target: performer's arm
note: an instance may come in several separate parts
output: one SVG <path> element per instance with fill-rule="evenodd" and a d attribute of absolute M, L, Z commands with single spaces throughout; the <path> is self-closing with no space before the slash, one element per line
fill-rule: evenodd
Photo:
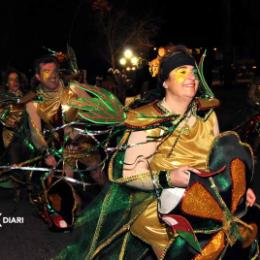
<path fill-rule="evenodd" d="M 149 169 L 149 164 L 152 158 L 157 146 L 156 142 L 147 142 L 147 131 L 140 131 L 136 132 L 131 133 L 128 141 L 128 145 L 133 147 L 126 148 L 123 171 L 123 178 L 136 177 L 140 177 L 135 180 L 128 182 L 127 181 L 127 185 L 133 187 L 145 190 L 153 190 L 154 188 L 153 184 L 152 173 Z"/>
<path fill-rule="evenodd" d="M 37 103 L 29 102 L 26 105 L 26 110 L 29 117 L 29 124 L 31 135 L 32 140 L 34 144 L 39 151 L 44 152 L 48 150 L 48 145 L 42 133 L 41 120 L 38 114 L 37 113 Z M 45 162 L 48 166 L 55 167 L 57 162 L 54 156 L 47 153 L 45 157 Z"/>
<path fill-rule="evenodd" d="M 158 188 L 175 187 L 186 187 L 189 182 L 189 171 L 195 172 L 199 174 L 198 170 L 189 166 L 185 165 L 167 172 L 169 178 L 159 178 L 164 176 L 159 175 L 166 175 L 166 172 L 153 172 L 149 169 L 149 165 L 157 148 L 158 142 L 147 142 L 147 131 L 139 131 L 137 132 L 132 132 L 130 136 L 128 141 L 128 145 L 132 145 L 132 147 L 127 148 L 125 155 L 123 173 L 123 177 L 133 179 L 127 183 L 127 185 L 136 188 L 146 190 L 150 190 L 154 189 L 154 187 Z M 169 181 L 166 183 L 162 183 L 162 179 Z"/>
<path fill-rule="evenodd" d="M 32 102 L 28 102 L 26 105 L 26 111 L 28 115 L 30 131 L 31 133 L 31 137 L 34 144 L 39 151 L 43 151 L 47 149 L 48 147 L 48 145 L 42 133 L 41 120 L 38 114 L 37 113 L 37 104 Z"/>

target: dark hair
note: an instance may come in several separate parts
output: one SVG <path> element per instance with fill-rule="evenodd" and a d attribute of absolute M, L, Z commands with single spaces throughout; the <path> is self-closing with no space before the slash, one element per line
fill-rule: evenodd
<path fill-rule="evenodd" d="M 7 86 L 9 75 L 13 73 L 17 74 L 19 83 L 20 85 L 20 90 L 23 92 L 25 92 L 27 87 L 28 87 L 28 80 L 25 74 L 15 68 L 11 68 L 11 67 L 6 70 L 6 71 L 2 73 L 2 84 L 5 90 L 9 90 L 7 88 Z"/>
<path fill-rule="evenodd" d="M 47 55 L 43 56 L 34 61 L 34 67 L 35 73 L 39 73 L 40 71 L 40 64 L 44 64 L 53 63 L 57 65 L 58 68 L 59 66 L 59 64 L 57 58 L 51 55 Z"/>

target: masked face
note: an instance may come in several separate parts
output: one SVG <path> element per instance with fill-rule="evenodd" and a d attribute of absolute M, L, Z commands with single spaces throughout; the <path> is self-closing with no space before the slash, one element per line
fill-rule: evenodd
<path fill-rule="evenodd" d="M 48 63 L 44 64 L 40 64 L 40 72 L 36 74 L 36 77 L 40 82 L 43 85 L 47 88 L 51 90 L 54 90 L 58 88 L 60 84 L 58 71 L 57 69 L 57 65 L 54 63 Z"/>
<path fill-rule="evenodd" d="M 13 92 L 17 91 L 20 87 L 18 74 L 15 72 L 13 72 L 8 75 L 7 86 L 9 91 Z"/>
<path fill-rule="evenodd" d="M 192 99 L 196 94 L 198 87 L 199 82 L 196 71 L 195 72 L 194 66 L 188 65 L 183 65 L 185 66 L 178 67 L 171 71 L 168 78 L 165 82 L 167 95 L 171 95 L 182 98 Z"/>

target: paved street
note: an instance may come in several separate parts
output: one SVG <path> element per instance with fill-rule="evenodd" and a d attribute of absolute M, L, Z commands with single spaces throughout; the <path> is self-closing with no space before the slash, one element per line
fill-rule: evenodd
<path fill-rule="evenodd" d="M 2 217 L 6 216 L 19 217 L 24 217 L 24 223 L 18 224 L 2 224 L 0 231 L 0 259 L 7 260 L 26 260 L 30 259 L 35 260 L 42 260 L 49 259 L 54 256 L 66 245 L 73 241 L 74 233 L 55 233 L 49 231 L 46 224 L 38 217 L 37 212 L 32 205 L 30 205 L 24 196 L 18 203 L 13 200 L 13 194 L 7 191 L 1 190 L 0 197 L 0 212 L 2 213 Z"/>

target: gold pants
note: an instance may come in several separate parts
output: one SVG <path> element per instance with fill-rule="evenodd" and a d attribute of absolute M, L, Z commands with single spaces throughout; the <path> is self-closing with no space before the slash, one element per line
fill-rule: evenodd
<path fill-rule="evenodd" d="M 170 241 L 167 231 L 166 227 L 159 220 L 159 218 L 157 212 L 157 201 L 155 198 L 155 200 L 151 202 L 148 206 L 137 218 L 131 226 L 130 231 L 132 234 L 153 247 L 157 247 L 166 248 L 168 245 Z"/>

